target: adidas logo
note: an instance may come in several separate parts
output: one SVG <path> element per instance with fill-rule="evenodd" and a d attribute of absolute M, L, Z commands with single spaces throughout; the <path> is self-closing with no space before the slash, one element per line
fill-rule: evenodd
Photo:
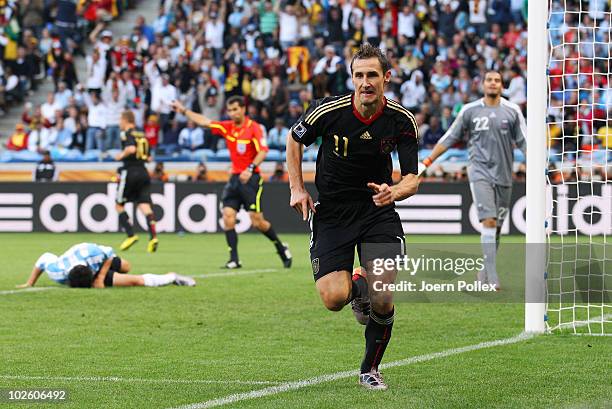
<path fill-rule="evenodd" d="M 368 133 L 370 132 L 366 131 L 360 136 L 360 139 L 367 140 L 371 140 L 372 138 L 372 136 Z"/>

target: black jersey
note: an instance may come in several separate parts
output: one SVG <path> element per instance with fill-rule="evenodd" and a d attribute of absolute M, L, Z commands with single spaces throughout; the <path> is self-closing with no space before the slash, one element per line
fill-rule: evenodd
<path fill-rule="evenodd" d="M 292 127 L 291 132 L 293 139 L 307 146 L 313 143 L 318 137 L 322 137 L 317 157 L 316 174 L 316 184 L 320 200 L 339 200 L 344 201 L 371 200 L 373 192 L 367 186 L 368 182 L 392 184 L 393 167 L 391 153 L 397 149 L 402 175 L 418 173 L 418 127 L 413 115 L 396 101 L 385 99 L 382 109 L 368 119 L 363 118 L 354 106 L 352 93 L 341 96 L 328 97 L 315 101 Z"/>
<path fill-rule="evenodd" d="M 123 160 L 124 167 L 144 166 L 148 162 L 149 156 L 149 145 L 144 133 L 142 131 L 132 128 L 121 133 L 121 140 L 122 150 L 129 146 L 136 146 L 136 151 L 134 154 L 124 157 Z"/>

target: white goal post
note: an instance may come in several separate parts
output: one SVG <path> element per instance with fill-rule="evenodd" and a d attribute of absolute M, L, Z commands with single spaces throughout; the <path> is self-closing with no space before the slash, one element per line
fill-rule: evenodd
<path fill-rule="evenodd" d="M 526 196 L 527 200 L 526 213 L 526 241 L 527 245 L 526 258 L 525 303 L 525 331 L 533 333 L 543 333 L 545 329 L 546 306 L 545 301 L 545 258 L 536 248 L 543 248 L 546 241 L 545 218 L 546 204 L 544 192 L 546 188 L 545 170 L 546 166 L 546 137 L 547 131 L 546 117 L 548 93 L 547 88 L 547 70 L 548 40 L 547 35 L 548 5 L 547 1 L 528 1 L 528 51 L 527 98 L 528 102 L 527 113 L 527 148 L 526 161 L 527 165 L 526 180 Z"/>
<path fill-rule="evenodd" d="M 561 331 L 609 336 L 612 332 L 612 173 L 612 13 L 609 2 L 595 0 L 541 0 L 529 2 L 527 97 L 527 207 L 525 305 L 525 332 Z"/>

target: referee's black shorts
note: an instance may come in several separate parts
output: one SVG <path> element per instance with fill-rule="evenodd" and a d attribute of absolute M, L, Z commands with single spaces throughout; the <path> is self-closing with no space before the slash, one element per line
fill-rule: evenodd
<path fill-rule="evenodd" d="M 316 212 L 311 214 L 310 224 L 311 232 L 310 252 L 312 269 L 315 281 L 329 273 L 344 270 L 352 273 L 356 246 L 361 266 L 375 258 L 394 258 L 405 253 L 404 234 L 400 219 L 393 206 L 378 207 L 371 201 L 336 203 L 319 203 L 315 205 Z"/>
<path fill-rule="evenodd" d="M 233 174 L 228 182 L 225 186 L 223 191 L 222 198 L 223 207 L 229 207 L 239 211 L 242 205 L 246 211 L 261 212 L 261 198 L 263 191 L 263 180 L 259 174 L 253 174 L 249 180 L 244 184 L 240 182 L 238 174 Z"/>
<path fill-rule="evenodd" d="M 119 173 L 119 181 L 116 194 L 116 202 L 119 204 L 123 204 L 127 202 L 144 203 L 152 204 L 151 197 L 151 181 L 147 169 L 143 166 L 132 166 L 134 167 L 122 168 Z"/>

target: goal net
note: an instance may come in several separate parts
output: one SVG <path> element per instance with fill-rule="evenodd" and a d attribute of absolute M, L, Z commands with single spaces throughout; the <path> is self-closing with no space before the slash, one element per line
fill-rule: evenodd
<path fill-rule="evenodd" d="M 549 3 L 548 20 L 548 58 L 547 77 L 548 81 L 547 142 L 547 227 L 548 257 L 545 277 L 547 294 L 546 325 L 550 331 L 596 334 L 612 334 L 612 71 L 612 17 L 609 0 L 553 0 Z"/>

